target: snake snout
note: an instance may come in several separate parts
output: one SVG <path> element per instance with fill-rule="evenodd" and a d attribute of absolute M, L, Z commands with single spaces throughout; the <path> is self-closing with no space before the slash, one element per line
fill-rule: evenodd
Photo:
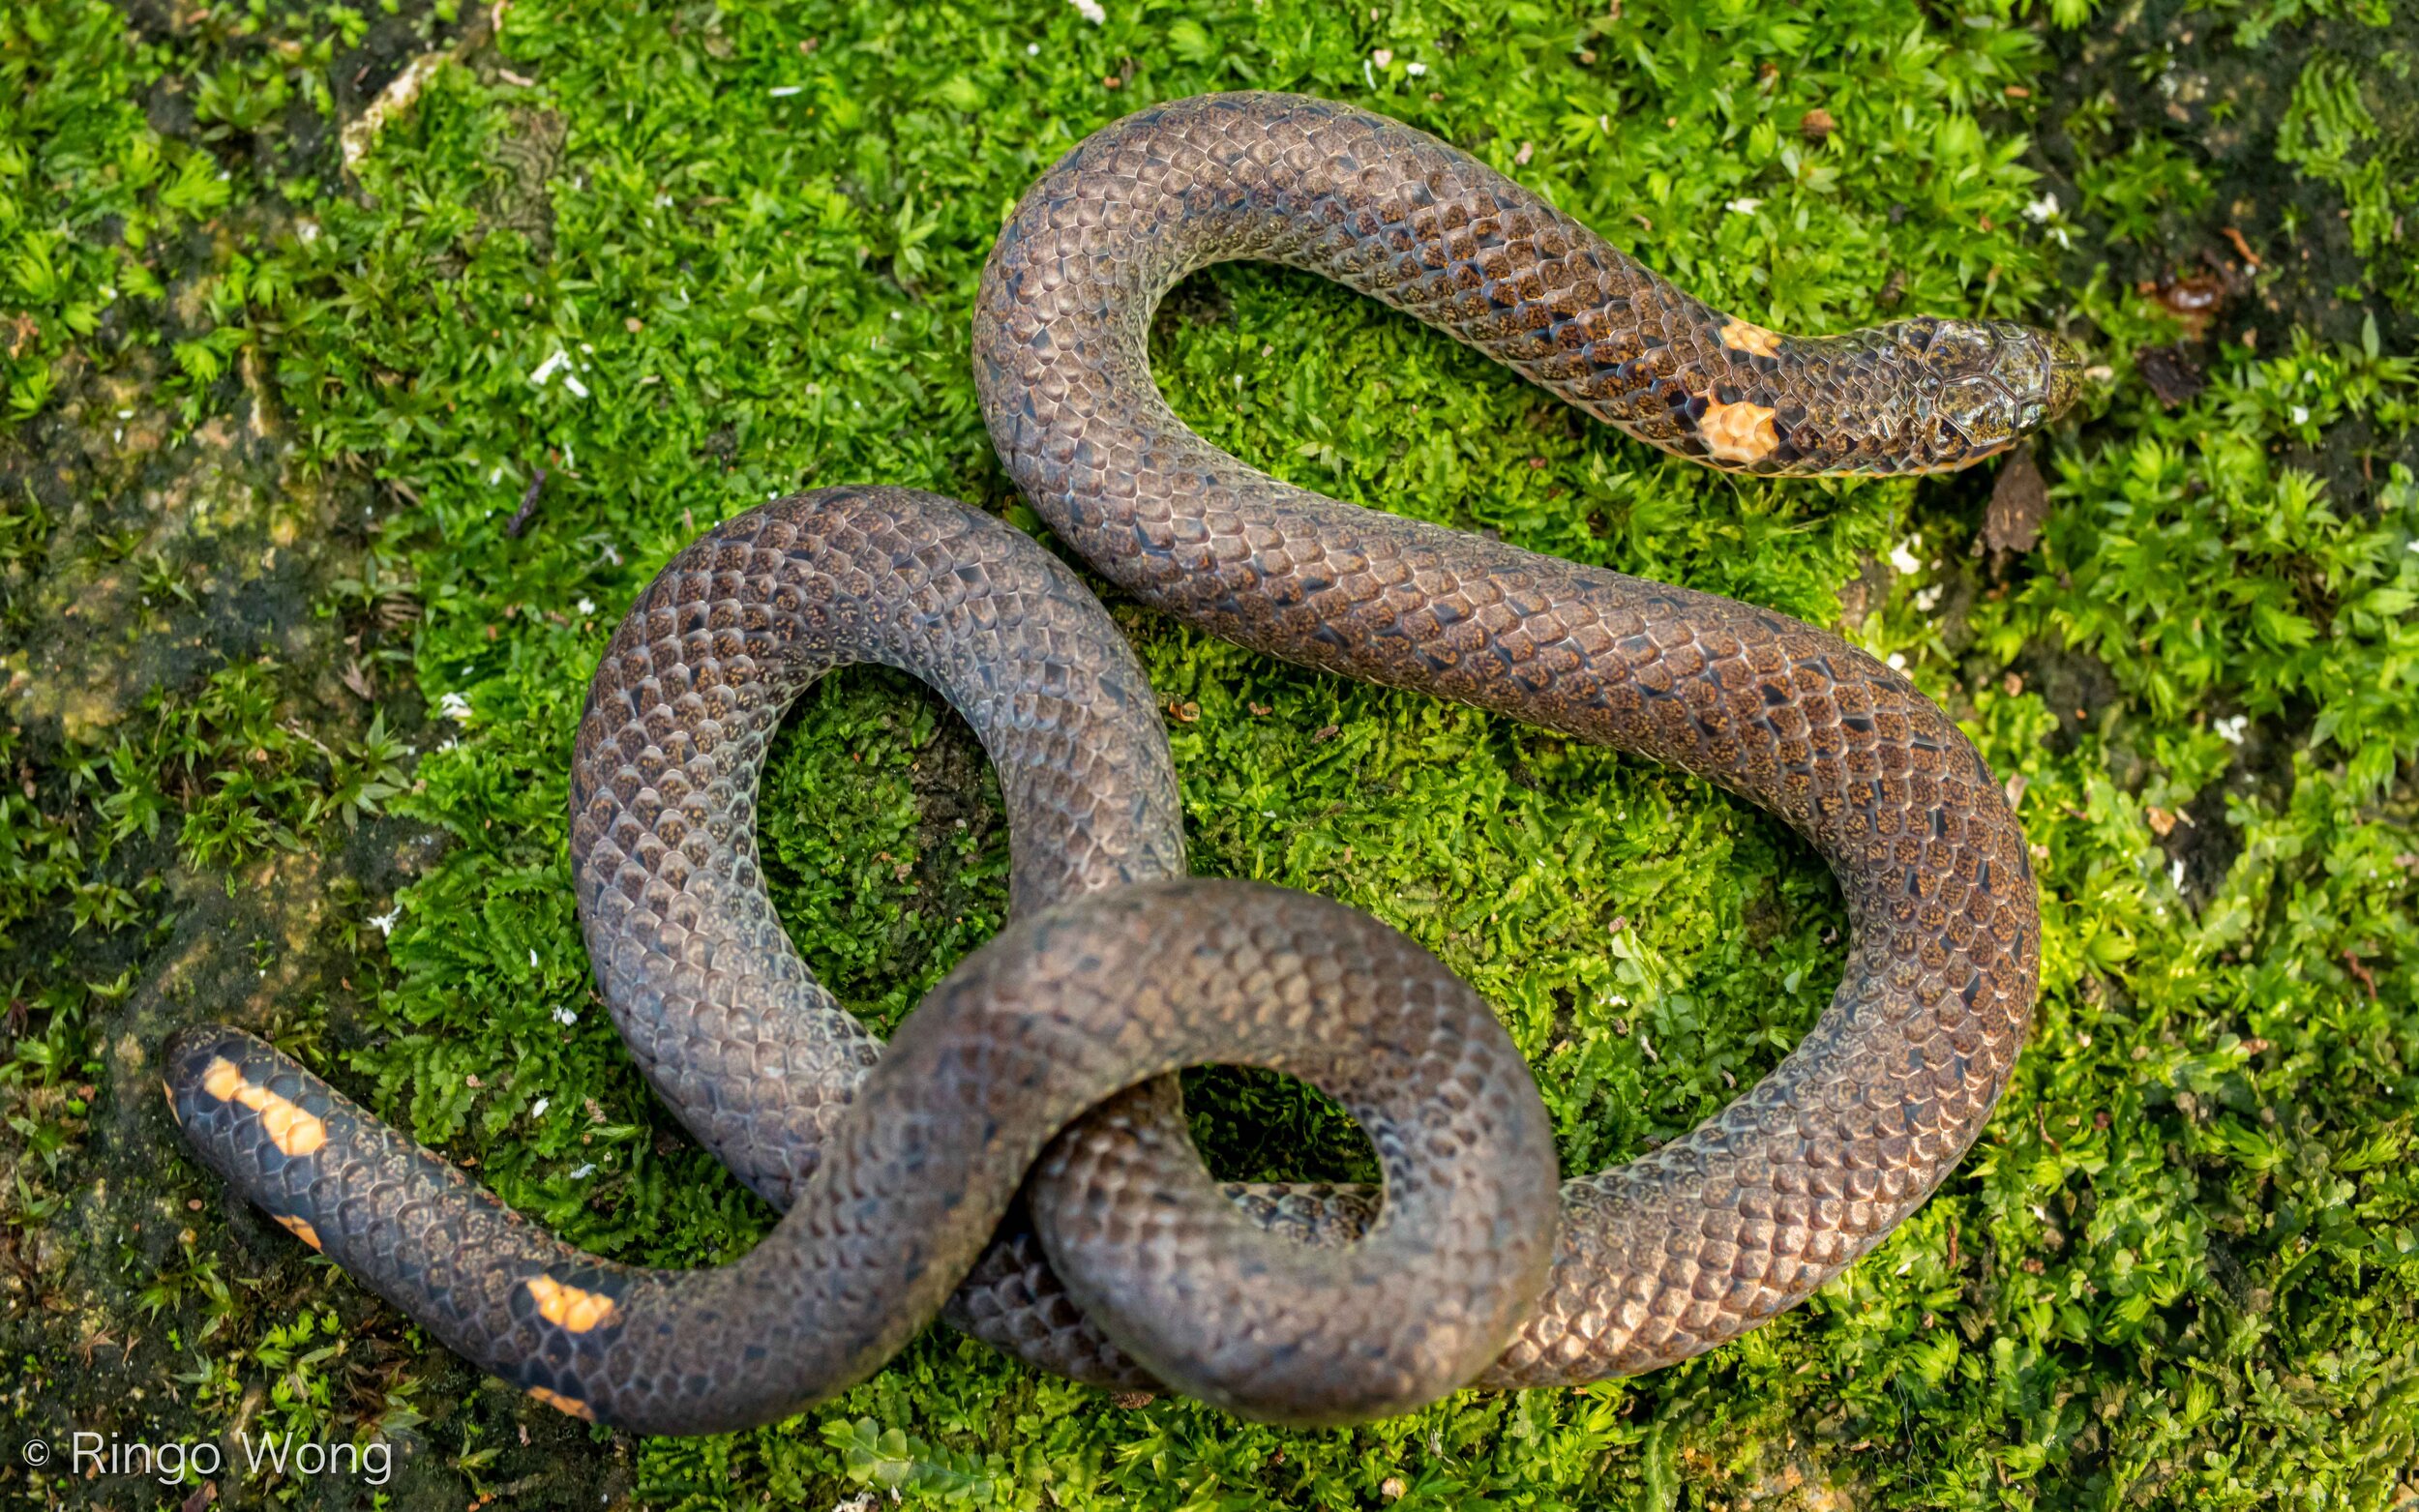
<path fill-rule="evenodd" d="M 2060 339 L 2014 322 L 1942 322 L 1932 336 L 1926 357 L 1939 384 L 1937 409 L 1947 452 L 1935 465 L 1956 468 L 2007 449 L 2023 433 L 2062 414 L 2074 402 L 2080 385 L 2080 359 L 2072 345 Z"/>
<path fill-rule="evenodd" d="M 2058 418 L 2072 406 L 2080 390 L 2081 360 L 2076 348 L 2065 340 L 2018 323 L 2000 321 L 1988 325 L 1995 340 L 1989 374 L 2010 397 L 2018 408 L 2017 429 L 2025 429 Z"/>

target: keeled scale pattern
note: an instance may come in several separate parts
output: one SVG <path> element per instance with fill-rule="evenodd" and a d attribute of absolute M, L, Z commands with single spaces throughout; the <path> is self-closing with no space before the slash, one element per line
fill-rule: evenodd
<path fill-rule="evenodd" d="M 545 1236 L 266 1044 L 230 1028 L 185 1030 L 169 1042 L 166 1075 L 171 1107 L 194 1148 L 249 1199 L 310 1227 L 312 1242 L 479 1366 L 584 1416 L 645 1433 L 717 1433 L 776 1420 L 862 1379 L 930 1320 L 980 1253 L 1050 1135 L 1120 1088 L 1210 1058 L 1268 1066 L 1320 1084 L 1364 1120 L 1386 1170 L 1389 1205 L 1361 1244 L 1338 1251 L 1267 1239 L 1214 1190 L 1201 1195 L 1202 1213 L 1149 1219 L 1142 1267 L 1180 1277 L 1185 1306 L 1136 1330 L 1137 1348 L 1165 1379 L 1269 1420 L 1320 1425 L 1406 1410 L 1449 1391 L 1482 1368 L 1542 1283 L 1556 1219 L 1550 1125 L 1515 1047 L 1469 988 L 1414 942 L 1342 904 L 1265 885 L 1183 877 L 1094 893 L 1016 920 L 926 996 L 863 1079 L 773 1233 L 734 1263 L 692 1273 L 647 1270 L 596 1260 Z M 323 1122 L 327 1137 L 306 1149 L 280 1142 L 256 1109 L 213 1090 L 222 1071 Z M 1222 1265 L 1221 1234 L 1243 1239 L 1268 1264 Z M 1116 1208 L 1121 1191 L 1077 1192 L 1076 1214 Z M 1402 1309 L 1396 1288 L 1415 1289 L 1423 1306 Z"/>
<path fill-rule="evenodd" d="M 1005 524 L 938 495 L 875 488 L 822 490 L 764 505 L 708 533 L 670 562 L 624 617 L 594 676 L 573 758 L 571 845 L 582 927 L 601 992 L 651 1083 L 702 1141 L 761 1195 L 785 1209 L 880 1044 L 809 975 L 766 897 L 756 846 L 755 795 L 763 754 L 790 703 L 827 669 L 855 663 L 884 664 L 919 675 L 968 720 L 997 768 L 1010 819 L 1012 908 L 1021 912 L 1101 887 L 1184 875 L 1178 787 L 1147 678 L 1110 620 L 1073 574 Z"/>
<path fill-rule="evenodd" d="M 688 1273 L 600 1262 L 548 1237 L 269 1046 L 230 1028 L 186 1030 L 168 1046 L 170 1104 L 194 1147 L 231 1182 L 472 1361 L 569 1410 L 645 1432 L 715 1432 L 773 1420 L 861 1379 L 934 1317 L 979 1257 L 1048 1139 L 1120 1088 L 1171 1109 L 1167 1071 L 1211 1059 L 1268 1065 L 1319 1083 L 1362 1118 L 1386 1167 L 1389 1203 L 1363 1244 L 1341 1250 L 1273 1241 L 1202 1174 L 1134 1211 L 1133 1193 L 1065 1176 L 1035 1195 L 1079 1242 L 1105 1229 L 1135 1263 L 1120 1338 L 1164 1380 L 1257 1416 L 1318 1424 L 1404 1410 L 1454 1388 L 1483 1367 L 1544 1281 L 1556 1215 L 1550 1125 L 1516 1049 L 1470 989 L 1414 942 L 1349 908 L 1281 889 L 1177 877 L 1174 779 L 1145 682 L 1097 604 L 1032 541 L 961 504 L 903 489 L 838 489 L 767 505 L 710 532 L 669 565 L 621 626 L 593 680 L 573 768 L 575 881 L 603 994 L 655 1083 L 702 1138 L 789 1211 L 770 1236 L 732 1265 Z M 899 665 L 930 680 L 970 720 L 998 764 L 1010 811 L 1018 919 L 927 996 L 881 1054 L 804 973 L 762 892 L 750 806 L 765 742 L 788 703 L 820 670 L 852 660 Z M 1041 1356 L 1110 1349 L 1087 1326 L 1062 1346 L 1025 1283 L 998 1275 L 959 1300 Z M 1395 1285 L 1417 1287 L 1426 1305 L 1405 1316 Z"/>
<path fill-rule="evenodd" d="M 1691 770 L 1775 812 L 1816 844 L 1838 876 L 1856 932 L 1844 979 L 1827 1013 L 1771 1077 L 1695 1133 L 1628 1167 L 1568 1183 L 1558 1261 L 1547 1294 L 1487 1379 L 1514 1386 L 1642 1371 L 1714 1347 L 1803 1298 L 1916 1207 L 1978 1135 L 2011 1070 L 2035 1000 L 2039 931 L 2035 889 L 2020 830 L 1983 762 L 1952 722 L 1905 679 L 1832 636 L 1773 613 L 1351 507 L 1270 479 L 1204 442 L 1168 410 L 1148 371 L 1147 334 L 1154 304 L 1181 275 L 1215 260 L 1255 256 L 1310 268 L 1412 311 L 1659 446 L 1704 457 L 1697 420 L 1733 401 L 1773 409 L 1780 441 L 1754 471 L 1934 467 L 1971 460 L 2069 397 L 2073 356 L 2032 332 L 1924 322 L 1810 344 L 1741 331 L 1467 155 L 1384 118 L 1294 96 L 1234 95 L 1180 102 L 1127 118 L 1084 142 L 1029 192 L 996 245 L 976 304 L 975 376 L 992 437 L 1011 476 L 1061 537 L 1139 599 L 1217 636 L 1328 671 L 1454 698 Z M 2032 384 L 1979 450 L 1960 429 L 1976 383 L 2012 394 Z M 1078 1135 L 1096 1181 L 1120 1159 L 1150 1159 L 1092 1124 Z M 1071 1291 L 1109 1292 L 1117 1276 L 1054 1251 Z"/>
<path fill-rule="evenodd" d="M 1130 650 L 1081 581 L 1021 534 L 952 500 L 902 489 L 830 489 L 767 505 L 715 530 L 674 559 L 625 617 L 595 675 L 574 771 L 572 837 L 585 935 L 608 1007 L 651 1082 L 707 1148 L 775 1206 L 787 1209 L 879 1045 L 807 972 L 765 898 L 755 845 L 754 794 L 764 750 L 789 703 L 826 669 L 861 661 L 899 667 L 931 682 L 975 729 L 999 771 L 1011 825 L 1011 906 L 1020 913 L 1085 891 L 1184 874 L 1180 810 L 1155 701 Z M 1020 1212 L 946 1310 L 954 1324 L 1040 1367 L 1101 1385 L 1141 1385 L 1138 1368 L 1075 1309 L 1033 1248 Z"/>

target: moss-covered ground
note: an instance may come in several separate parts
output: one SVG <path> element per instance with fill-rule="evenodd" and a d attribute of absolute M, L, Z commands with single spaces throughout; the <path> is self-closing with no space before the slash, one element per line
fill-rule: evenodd
<path fill-rule="evenodd" d="M 1736 0 L 816 4 L 15 0 L 0 21 L 0 1502 L 11 1506 L 846 1507 L 948 1502 L 1043 1507 L 2397 1507 L 2419 1502 L 2419 12 L 2409 0 L 1777 5 Z M 1155 355 L 1177 408 L 1244 459 L 1346 498 L 1783 608 L 1898 660 L 1961 720 L 2016 795 L 2042 876 L 2046 977 L 2036 1031 L 1998 1117 L 1940 1196 L 1807 1307 L 1700 1361 L 1582 1390 L 1461 1397 L 1353 1433 L 1275 1433 L 1178 1401 L 1120 1406 L 934 1332 L 865 1386 L 774 1430 L 691 1442 L 594 1431 L 476 1376 L 201 1172 L 177 1146 L 148 1068 L 175 1024 L 227 1018 L 273 1036 L 565 1235 L 624 1260 L 693 1265 L 742 1252 L 770 1219 L 652 1104 L 590 994 L 564 862 L 565 761 L 586 675 L 622 606 L 685 538 L 773 492 L 848 480 L 937 488 L 1037 528 L 994 463 L 969 383 L 968 309 L 991 236 L 1021 189 L 1086 132 L 1150 100 L 1247 85 L 1359 102 L 1439 132 L 1521 178 L 1705 296 L 1771 326 L 1830 330 L 1913 310 L 2033 318 L 2082 342 L 2097 368 L 2085 406 L 2021 464 L 1925 482 L 1742 484 L 1657 457 L 1419 327 L 1310 279 L 1243 266 L 1191 280 L 1161 318 Z M 1196 870 L 1314 888 L 1411 931 L 1483 991 L 1533 1058 L 1571 1170 L 1622 1160 L 1684 1130 L 1775 1062 L 1832 990 L 1843 917 L 1828 875 L 1780 826 L 1686 778 L 1453 707 L 1311 675 L 1195 637 L 1110 596 L 1168 707 Z M 965 728 L 911 683 L 851 672 L 804 701 L 766 777 L 764 845 L 800 949 L 850 1004 L 886 1025 L 1002 916 L 1005 843 L 995 791 Z M 1202 1139 L 1225 1173 L 1350 1174 L 1364 1154 L 1339 1114 L 1281 1083 L 1213 1072 L 1192 1083 Z M 248 1468 L 237 1436 L 393 1446 L 386 1476 Z M 69 1455 L 77 1430 L 120 1443 L 221 1443 L 217 1474 L 101 1470 Z"/>

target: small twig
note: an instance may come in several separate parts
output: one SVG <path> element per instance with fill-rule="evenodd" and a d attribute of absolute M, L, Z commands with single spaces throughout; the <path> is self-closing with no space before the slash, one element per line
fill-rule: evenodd
<path fill-rule="evenodd" d="M 2342 953 L 2350 972 L 2366 989 L 2371 1001 L 2375 1001 L 2378 997 L 2377 985 L 2374 975 L 2365 965 L 2360 956 L 2352 948 L 2346 948 Z"/>
<path fill-rule="evenodd" d="M 533 516 L 548 475 L 547 468 L 538 467 L 506 529 L 507 538 L 519 539 Z"/>
<path fill-rule="evenodd" d="M 322 741 L 294 720 L 288 720 L 282 723 L 281 727 L 315 748 L 333 763 L 339 759 L 336 753 Z"/>

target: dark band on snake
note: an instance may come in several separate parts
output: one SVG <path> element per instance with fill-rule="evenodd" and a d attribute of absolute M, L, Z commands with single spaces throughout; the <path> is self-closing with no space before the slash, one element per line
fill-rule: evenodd
<path fill-rule="evenodd" d="M 1303 266 L 1408 311 L 1645 442 L 1747 473 L 1905 473 L 1959 467 L 2005 449 L 2075 397 L 2076 358 L 2055 338 L 2007 323 L 1917 319 L 1840 337 L 1794 339 L 1712 311 L 1518 185 L 1427 134 L 1347 106 L 1289 96 L 1234 94 L 1146 109 L 1091 136 L 1031 188 L 998 240 L 976 302 L 973 368 L 986 420 L 1010 476 L 1060 537 L 1136 600 L 1218 636 L 1308 667 L 1458 700 L 1694 772 L 1784 818 L 1835 870 L 1854 927 L 1843 981 L 1824 1015 L 1775 1072 L 1692 1134 L 1627 1166 L 1555 1186 L 1550 1126 L 1515 1048 L 1471 991 L 1416 943 L 1348 908 L 1274 888 L 1185 878 L 1176 779 L 1148 682 L 1104 611 L 1064 566 L 1020 532 L 953 501 L 897 489 L 824 489 L 750 510 L 682 550 L 630 610 L 596 671 L 573 757 L 571 841 L 581 919 L 600 989 L 648 1080 L 699 1140 L 787 1216 L 753 1253 L 723 1268 L 678 1273 L 613 1265 L 553 1241 L 273 1049 L 234 1029 L 189 1029 L 168 1047 L 168 1097 L 189 1141 L 233 1187 L 480 1366 L 576 1414 L 649 1432 L 717 1431 L 785 1416 L 867 1376 L 936 1315 L 1040 1366 L 1102 1385 L 1170 1387 L 1275 1422 L 1332 1424 L 1406 1410 L 1461 1386 L 1571 1383 L 1650 1369 L 1713 1348 L 1793 1305 L 1884 1237 L 1956 1166 L 2003 1090 L 2034 1003 L 2040 926 L 2023 835 L 1971 743 L 1910 681 L 1829 634 L 1762 609 L 1341 504 L 1257 472 L 1188 430 L 1152 385 L 1146 340 L 1156 303 L 1186 273 L 1236 257 Z M 783 711 L 822 671 L 856 661 L 911 669 L 965 715 L 999 769 L 1012 830 L 1012 920 L 879 1045 L 814 981 L 774 917 L 754 849 L 755 781 Z M 1330 1090 L 1361 1122 L 1382 1161 L 1384 1189 L 1219 1187 L 1192 1152 L 1169 1072 L 1207 1060 L 1272 1065 Z"/>

